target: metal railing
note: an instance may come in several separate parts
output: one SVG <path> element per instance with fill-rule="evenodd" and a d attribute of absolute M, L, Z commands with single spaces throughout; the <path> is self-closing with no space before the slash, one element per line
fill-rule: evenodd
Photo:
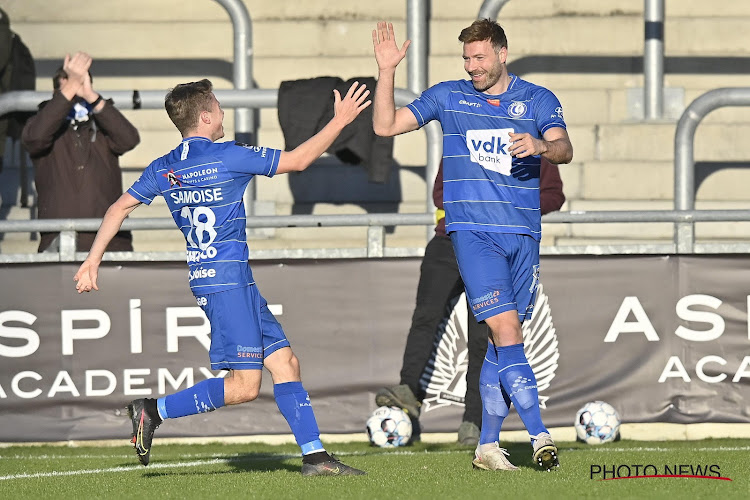
<path fill-rule="evenodd" d="M 750 88 L 722 88 L 709 91 L 696 98 L 685 110 L 679 120 L 675 132 L 674 181 L 674 209 L 680 211 L 692 211 L 695 207 L 695 177 L 694 138 L 698 125 L 708 113 L 722 107 L 733 106 L 750 106 Z M 681 221 L 675 225 L 675 239 L 678 253 L 692 253 L 694 242 L 694 226 L 693 221 Z"/>
<path fill-rule="evenodd" d="M 394 248 L 385 246 L 385 229 L 389 226 L 420 225 L 434 228 L 434 213 L 410 214 L 312 215 L 280 216 L 257 216 L 247 218 L 247 228 L 272 228 L 367 227 L 367 241 L 363 247 L 352 248 L 280 249 L 255 250 L 250 248 L 250 259 L 304 259 L 411 257 L 424 255 L 424 248 Z M 666 210 L 662 211 L 623 211 L 559 212 L 543 216 L 543 223 L 647 223 L 670 222 L 680 224 L 692 224 L 696 222 L 750 221 L 750 210 Z M 75 251 L 75 232 L 80 231 L 96 231 L 101 223 L 101 219 L 0 220 L 0 233 L 60 231 L 60 251 L 31 254 L 0 254 L 0 263 L 63 262 L 83 261 L 87 253 Z M 587 254 L 592 255 L 621 254 L 679 254 L 680 240 L 670 244 L 626 245 L 597 245 L 542 247 L 542 254 L 567 255 Z M 186 257 L 184 252 L 147 251 L 143 252 L 106 252 L 104 261 L 181 261 Z M 170 218 L 128 218 L 123 223 L 123 230 L 155 230 L 174 229 L 174 221 Z M 690 253 L 746 253 L 750 251 L 750 244 L 696 244 L 692 243 Z"/>
<path fill-rule="evenodd" d="M 543 248 L 543 253 L 566 254 L 747 252 L 750 245 L 741 243 L 695 244 L 694 222 L 750 221 L 750 210 L 695 211 L 695 165 L 693 155 L 694 136 L 697 126 L 705 115 L 718 107 L 750 105 L 750 87 L 711 90 L 692 102 L 680 118 L 675 135 L 675 211 L 611 211 L 554 213 L 543 217 L 544 223 L 601 223 L 620 222 L 633 223 L 672 222 L 675 226 L 673 244 L 653 245 L 592 245 Z M 432 186 L 442 154 L 440 126 L 433 122 L 427 125 L 426 214 L 390 214 L 254 217 L 248 212 L 247 228 L 288 227 L 368 226 L 367 246 L 362 249 L 288 249 L 251 251 L 252 258 L 297 258 L 370 257 L 421 255 L 423 249 L 385 248 L 385 227 L 399 225 L 425 225 L 430 236 L 434 222 L 431 202 Z M 277 89 L 252 89 L 251 57 L 252 53 L 249 14 L 240 0 L 214 0 L 228 10 L 234 26 L 235 52 L 234 79 L 236 90 L 215 90 L 223 106 L 237 110 L 277 106 Z M 659 119 L 663 106 L 663 76 L 664 0 L 644 0 L 645 39 L 644 58 L 644 91 L 645 119 Z M 0 221 L 0 233 L 15 232 L 61 231 L 61 245 L 59 253 L 0 255 L 0 262 L 67 262 L 82 259 L 86 254 L 74 251 L 75 231 L 95 231 L 101 223 L 99 219 L 59 219 L 54 220 Z M 427 86 L 427 46 L 428 6 L 425 0 L 407 0 L 408 35 L 416 44 L 412 49 L 413 59 L 408 69 L 408 89 L 395 89 L 396 104 L 405 105 Z M 102 94 L 115 99 L 121 109 L 154 109 L 163 107 L 164 91 L 141 91 L 137 102 L 135 93 L 130 91 L 109 91 Z M 0 95 L 0 115 L 14 111 L 33 111 L 49 94 L 37 92 L 13 92 Z M 183 252 L 113 252 L 104 257 L 110 261 L 125 257 L 131 260 L 182 260 Z M 158 219 L 127 219 L 122 227 L 131 230 L 167 229 L 173 227 L 172 218 Z M 484 0 L 477 17 L 496 18 L 499 11 L 510 0 Z M 245 125 L 235 126 L 240 132 Z"/>
<path fill-rule="evenodd" d="M 664 115 L 664 38 L 665 4 L 664 0 L 644 0 L 644 43 L 643 64 L 644 86 L 643 90 L 644 108 L 644 120 L 661 120 Z M 484 0 L 479 10 L 478 19 L 488 18 L 496 20 L 501 9 L 510 0 Z"/>
<path fill-rule="evenodd" d="M 247 107 L 252 108 L 272 108 L 277 106 L 278 96 L 278 89 L 217 90 L 213 91 L 223 108 Z M 439 124 L 434 121 L 421 128 L 425 131 L 427 137 L 426 194 L 426 201 L 425 212 L 432 212 L 434 208 L 432 201 L 432 189 L 442 156 L 442 131 Z M 104 97 L 112 98 L 119 109 L 162 109 L 164 105 L 165 90 L 146 90 L 138 92 L 139 99 L 136 105 L 135 96 L 135 91 L 99 91 Z M 6 113 L 17 111 L 35 111 L 39 103 L 51 97 L 48 93 L 33 91 L 16 91 L 0 94 L 0 116 Z M 394 94 L 396 104 L 402 106 L 408 104 L 419 96 L 405 89 L 395 89 Z"/>

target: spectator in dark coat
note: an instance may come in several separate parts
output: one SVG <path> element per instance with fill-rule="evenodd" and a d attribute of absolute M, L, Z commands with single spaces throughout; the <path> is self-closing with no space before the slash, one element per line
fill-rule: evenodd
<path fill-rule="evenodd" d="M 38 196 L 38 219 L 73 218 L 102 218 L 108 207 L 122 195 L 122 178 L 118 157 L 133 149 L 140 141 L 138 130 L 115 108 L 112 99 L 105 99 L 94 90 L 89 70 L 92 60 L 89 55 L 79 52 L 72 56 L 66 55 L 63 65 L 53 77 L 54 92 L 51 100 L 41 103 L 37 114 L 27 122 L 22 134 L 22 143 L 29 153 L 35 166 L 35 180 Z M 132 251 L 132 235 L 126 231 L 121 231 L 108 246 L 108 251 Z M 58 251 L 58 233 L 41 233 L 39 251 Z M 82 232 L 77 234 L 76 251 L 89 251 L 96 232 Z"/>

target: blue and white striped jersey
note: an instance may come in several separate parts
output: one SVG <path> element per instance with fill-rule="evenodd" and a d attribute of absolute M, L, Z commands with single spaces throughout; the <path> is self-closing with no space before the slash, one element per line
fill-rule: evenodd
<path fill-rule="evenodd" d="M 246 235 L 246 216 L 243 201 L 243 195 L 248 183 L 254 175 L 274 176 L 281 155 L 279 150 L 250 146 L 232 142 L 214 143 L 205 137 L 185 138 L 180 145 L 168 154 L 152 162 L 127 192 L 143 203 L 149 204 L 159 195 L 163 196 L 178 227 L 186 238 L 190 288 L 196 296 L 249 285 L 254 282 L 248 260 L 249 256 Z"/>
<path fill-rule="evenodd" d="M 511 80 L 507 91 L 499 95 L 490 95 L 475 90 L 470 80 L 462 80 L 442 82 L 424 91 L 420 97 L 408 105 L 421 127 L 433 119 L 441 122 L 443 132 L 444 206 L 446 214 L 446 231 L 468 230 L 525 234 L 541 240 L 541 217 L 539 193 L 540 157 L 514 158 L 508 151 L 510 133 L 528 133 L 539 139 L 545 131 L 553 127 L 566 128 L 560 103 L 552 92 L 510 74 Z"/>

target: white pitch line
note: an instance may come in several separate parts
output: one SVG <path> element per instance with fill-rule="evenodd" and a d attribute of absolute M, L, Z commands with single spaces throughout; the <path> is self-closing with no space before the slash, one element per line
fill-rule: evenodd
<path fill-rule="evenodd" d="M 570 452 L 590 451 L 599 452 L 626 452 L 630 451 L 641 452 L 677 452 L 681 450 L 686 450 L 689 448 L 671 448 L 649 447 L 619 448 L 613 448 L 605 446 L 592 445 L 592 448 L 561 448 L 561 451 Z M 750 446 L 746 446 L 742 447 L 716 447 L 692 448 L 688 451 L 702 452 L 737 451 L 750 451 Z"/>
<path fill-rule="evenodd" d="M 40 473 L 26 474 L 19 474 L 4 476 L 0 476 L 0 480 L 24 479 L 35 478 L 72 476 L 113 472 L 127 472 L 137 470 L 144 467 L 140 466 L 123 466 L 99 469 L 91 469 L 67 471 L 56 471 Z M 152 464 L 148 469 L 164 469 L 182 467 L 190 467 L 204 465 L 227 463 L 230 460 L 222 459 L 212 459 L 214 460 L 171 463 L 162 463 Z"/>
<path fill-rule="evenodd" d="M 205 460 L 198 460 L 186 462 L 164 463 L 153 463 L 148 466 L 148 470 L 177 468 L 182 467 L 193 467 L 205 465 L 227 464 L 234 462 L 264 461 L 271 459 L 286 459 L 299 458 L 299 455 L 281 454 L 270 454 L 266 453 L 255 456 L 240 456 L 228 458 L 216 458 Z M 107 468 L 66 471 L 58 471 L 0 476 L 0 481 L 18 479 L 72 476 L 114 472 L 127 472 L 145 469 L 139 465 L 122 466 Z M 404 455 L 439 454 L 466 453 L 466 450 L 422 451 L 393 450 L 386 453 L 371 455 L 373 456 Z M 366 455 L 366 452 L 331 452 L 338 456 L 345 456 Z M 71 456 L 60 456 L 56 458 L 75 458 Z"/>
<path fill-rule="evenodd" d="M 149 470 L 185 467 L 194 467 L 206 465 L 228 464 L 234 462 L 263 461 L 271 458 L 280 459 L 299 458 L 299 455 L 281 454 L 269 454 L 265 453 L 254 457 L 250 456 L 236 456 L 228 458 L 216 458 L 184 462 L 166 463 L 154 463 L 148 466 Z M 58 471 L 0 476 L 0 481 L 19 479 L 72 476 L 113 472 L 127 472 L 145 469 L 139 465 L 106 468 L 65 471 Z M 679 448 L 669 448 L 649 447 L 627 448 L 592 447 L 590 448 L 578 448 L 560 449 L 565 452 L 580 452 L 585 451 L 608 452 L 669 452 L 680 451 Z M 401 450 L 394 450 L 384 453 L 372 454 L 373 457 L 378 456 L 386 457 L 390 455 L 451 454 L 466 454 L 466 450 L 421 451 Z M 750 451 L 750 445 L 741 447 L 713 447 L 695 448 L 689 451 L 705 452 L 732 451 Z M 367 455 L 367 452 L 333 452 L 339 456 L 346 456 Z M 44 458 L 52 458 L 56 459 L 77 458 L 73 456 L 51 456 L 45 455 Z M 109 458 L 98 456 L 92 456 L 89 458 Z M 43 458 L 39 456 L 26 458 Z M 121 458 L 119 455 L 113 458 Z"/>

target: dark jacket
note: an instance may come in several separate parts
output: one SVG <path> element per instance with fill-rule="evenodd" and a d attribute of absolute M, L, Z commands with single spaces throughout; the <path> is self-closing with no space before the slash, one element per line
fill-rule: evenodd
<path fill-rule="evenodd" d="M 120 197 L 123 192 L 119 156 L 132 149 L 140 142 L 138 131 L 114 106 L 112 100 L 107 100 L 99 113 L 93 114 L 74 131 L 66 117 L 75 103 L 68 100 L 59 92 L 55 92 L 52 99 L 41 103 L 37 114 L 26 123 L 22 135 L 22 143 L 31 156 L 35 169 L 35 180 L 38 196 L 38 219 L 73 218 L 102 218 L 110 205 Z M 129 232 L 121 231 L 108 246 L 108 250 L 132 250 L 132 238 Z M 96 232 L 86 233 L 78 233 L 77 251 L 89 251 Z M 41 233 L 39 251 L 45 250 L 59 233 Z"/>
<path fill-rule="evenodd" d="M 370 100 L 374 95 L 376 80 L 371 77 L 353 78 L 345 81 L 337 77 L 319 77 L 311 79 L 282 82 L 279 89 L 277 107 L 280 126 L 284 135 L 286 151 L 292 150 L 320 131 L 333 117 L 334 89 L 338 90 L 343 98 L 354 81 L 365 84 L 371 93 Z M 384 183 L 388 181 L 393 163 L 393 137 L 377 137 L 372 128 L 372 105 L 364 110 L 352 123 L 346 126 L 327 152 L 336 155 L 340 161 L 350 164 L 363 164 L 367 171 L 369 183 Z"/>
<path fill-rule="evenodd" d="M 540 200 L 541 214 L 543 215 L 560 209 L 566 200 L 563 190 L 563 185 L 557 165 L 551 163 L 544 158 L 541 158 L 540 189 Z M 433 189 L 433 201 L 438 210 L 437 222 L 435 230 L 437 236 L 446 236 L 443 197 L 443 163 L 441 161 Z"/>

